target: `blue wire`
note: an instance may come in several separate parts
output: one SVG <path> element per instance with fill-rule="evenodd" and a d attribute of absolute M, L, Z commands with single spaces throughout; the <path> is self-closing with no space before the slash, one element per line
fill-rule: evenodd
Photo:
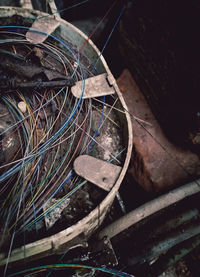
<path fill-rule="evenodd" d="M 39 150 L 41 156 L 43 152 L 44 152 L 46 147 L 52 142 L 56 140 L 56 139 L 68 125 L 73 118 L 77 111 L 81 103 L 84 91 L 85 86 L 84 79 L 82 79 L 83 83 L 82 84 L 82 91 L 81 96 L 72 114 L 67 116 L 65 121 L 64 123 L 58 131 L 45 143 L 42 146 Z M 106 46 L 109 41 L 112 34 L 123 12 L 123 8 L 121 12 L 121 13 L 112 30 L 96 62 L 93 67 L 93 70 L 96 69 L 96 65 Z M 95 140 L 99 132 L 102 122 L 104 114 L 104 105 L 103 105 L 100 122 L 98 127 L 93 137 Z M 61 184 L 49 199 L 50 200 L 67 182 L 71 177 L 72 177 L 73 173 L 73 171 L 68 178 Z M 35 32 L 45 34 L 45 33 L 38 30 L 32 29 L 22 26 L 9 26 L 9 28 L 13 28 L 28 29 L 33 32 Z M 69 48 L 67 44 L 62 40 L 52 35 L 48 35 L 65 46 L 69 51 Z M 14 166 L 13 169 L 15 171 L 19 170 L 21 162 L 20 162 L 18 166 Z M 88 148 L 88 152 L 89 152 L 94 143 L 94 141 L 92 141 Z M 39 220 L 42 218 L 40 218 L 36 220 L 29 226 L 29 228 Z M 50 213 L 55 207 L 51 208 L 46 214 Z M 117 271 L 111 270 L 107 270 L 113 273 L 118 273 Z M 0 26 L 1 29 L 8 27 L 6 26 Z M 26 163 L 30 162 L 31 160 L 32 159 L 27 159 Z M 122 272 L 121 276 L 130 276 L 126 274 L 122 274 Z M 84 77 L 83 71 L 81 69 L 82 77 Z M 105 95 L 103 98 L 103 102 L 105 103 Z M 36 217 L 35 210 L 34 208 L 34 217 Z M 56 206 L 60 205 L 62 203 L 58 203 Z M 37 211 L 39 212 L 42 207 Z M 44 214 L 42 217 L 46 216 Z M 32 186 L 30 185 L 31 186 L 31 190 L 32 190 Z M 72 192 L 74 193 L 76 190 Z M 61 200 L 64 201 L 65 199 Z M 31 182 L 28 183 L 31 184 Z M 35 173 L 36 175 L 36 170 Z M 68 197 L 70 196 L 69 194 Z"/>
<path fill-rule="evenodd" d="M 55 206 L 51 208 L 40 217 L 33 222 L 27 227 L 23 227 L 28 224 L 28 223 L 31 219 L 30 217 L 21 227 L 24 229 L 21 231 L 30 229 L 31 226 L 42 219 L 51 212 L 57 207 L 60 205 L 68 198 L 72 195 L 84 185 L 85 185 L 86 180 L 85 182 L 84 182 L 77 186 L 77 188 L 76 188 L 67 194 L 67 196 L 55 205 Z M 74 175 L 74 172 L 72 172 L 72 173 L 61 186 L 62 186 L 67 182 L 68 182 L 70 178 Z M 38 212 L 39 214 L 39 212 L 43 207 L 43 206 L 39 208 Z M 52 195 L 48 200 L 48 201 L 52 199 L 53 197 Z"/>
<path fill-rule="evenodd" d="M 82 79 L 83 83 L 82 84 L 82 91 L 81 96 L 74 111 L 71 115 L 67 117 L 64 123 L 58 131 L 46 142 L 39 148 L 40 154 L 40 155 L 44 152 L 46 151 L 46 147 L 58 137 L 66 127 L 73 118 L 81 103 L 84 91 L 85 84 L 83 77 Z M 92 72 L 95 68 L 96 71 L 96 65 L 99 60 L 99 59 L 108 43 L 115 28 L 124 10 L 124 8 L 123 8 L 117 20 L 114 25 L 108 38 L 96 62 L 93 66 Z M 39 33 L 42 34 L 47 35 L 46 33 L 35 29 L 22 26 L 0 26 L 0 29 L 5 29 L 10 28 L 8 29 L 14 28 L 16 31 L 16 28 L 27 30 L 27 29 L 33 32 Z M 74 53 L 74 51 L 69 47 L 67 43 L 60 39 L 52 35 L 48 35 L 51 37 L 62 44 L 75 55 Z M 104 105 L 103 105 L 101 117 L 99 125 L 93 137 L 95 140 L 99 132 L 102 122 L 104 114 Z M 22 164 L 18 163 L 20 164 L 16 167 L 15 165 L 11 170 L 10 173 L 16 172 L 21 168 L 20 165 Z M 68 180 L 66 180 L 54 193 L 51 197 L 52 198 L 65 184 Z M 89 152 L 94 143 L 94 141 L 92 141 L 88 148 L 87 153 Z M 31 158 L 27 158 L 27 160 L 23 162 L 24 166 L 26 164 L 32 160 Z M 9 176 L 5 174 L 5 175 L 0 176 L 0 181 L 2 177 L 7 177 Z M 81 67 L 82 78 L 85 74 L 84 73 Z M 78 61 L 78 65 L 80 62 L 76 56 L 75 57 L 76 61 Z M 105 103 L 105 95 L 103 98 L 103 102 Z M 68 177 L 71 178 L 71 175 Z M 38 111 L 33 111 L 36 112 Z"/>
<path fill-rule="evenodd" d="M 50 15 L 53 15 L 57 13 L 62 13 L 60 12 L 66 11 L 81 5 L 87 2 L 92 1 L 90 0 L 87 0 L 83 1 L 68 7 L 64 9 L 58 10 L 59 11 L 52 14 Z"/>
<path fill-rule="evenodd" d="M 124 7 L 123 7 L 120 12 L 120 14 L 115 23 L 106 41 L 100 54 L 92 70 L 94 70 L 94 67 L 96 67 L 97 64 L 105 49 L 107 45 L 110 40 L 113 33 L 122 15 L 125 9 Z"/>
<path fill-rule="evenodd" d="M 74 172 L 72 172 L 67 178 L 63 184 L 57 189 L 57 193 L 65 183 L 67 183 L 74 174 Z M 30 228 L 34 223 L 39 221 L 40 220 L 44 217 L 44 215 L 48 214 L 48 212 L 46 212 L 43 216 L 39 218 L 30 225 L 29 228 L 24 228 L 24 230 L 26 230 Z M 21 227 L 22 228 L 28 224 L 28 222 L 32 220 L 32 217 L 29 217 L 23 224 Z M 43 206 L 41 206 L 37 211 L 38 214 L 43 208 Z M 49 197 L 48 200 L 48 201 L 52 199 L 55 194 L 55 193 Z M 53 210 L 51 208 L 51 210 L 49 212 Z"/>
<path fill-rule="evenodd" d="M 62 92 L 63 92 L 64 88 L 63 88 L 49 100 L 44 104 L 37 109 L 32 112 L 34 114 L 44 107 L 46 106 L 55 98 Z M 27 116 L 21 120 L 18 121 L 18 122 L 11 126 L 1 133 L 0 134 L 1 135 L 2 135 L 8 131 L 9 130 L 13 128 L 18 125 L 18 124 L 22 122 L 32 116 L 30 115 Z M 3 99 L 5 99 L 4 95 L 2 98 Z"/>
<path fill-rule="evenodd" d="M 82 67 L 80 67 L 82 80 L 82 90 L 81 95 L 75 108 L 72 114 L 66 118 L 66 120 L 59 130 L 46 142 L 36 151 L 39 151 L 36 156 L 38 156 L 45 152 L 48 145 L 56 140 L 57 138 L 67 126 L 73 118 L 79 107 L 82 101 L 83 96 L 85 88 L 85 84 L 84 73 Z M 74 54 L 74 57 L 77 62 L 79 62 L 74 52 L 68 45 L 66 42 L 58 38 L 51 34 L 49 35 L 46 33 L 35 29 L 22 26 L 0 26 L 0 29 L 9 29 L 9 30 L 13 28 L 16 30 L 17 28 L 25 30 L 29 30 L 29 31 L 47 35 L 63 45 L 70 51 Z M 0 182 L 3 181 L 8 178 L 11 174 L 15 173 L 23 168 L 26 164 L 30 162 L 33 158 L 29 157 L 27 157 L 24 161 L 20 162 L 12 168 L 5 173 L 0 176 Z"/>
<path fill-rule="evenodd" d="M 71 115 L 67 117 L 64 123 L 58 131 L 52 136 L 50 140 L 49 140 L 45 143 L 39 148 L 40 154 L 41 155 L 46 151 L 45 148 L 58 137 L 70 122 L 73 118 L 79 107 L 82 101 L 82 99 L 85 87 L 84 72 L 82 68 L 83 67 L 80 67 L 82 80 L 82 89 L 81 96 L 74 110 Z M 15 173 L 21 169 L 28 163 L 29 163 L 34 159 L 30 157 L 27 157 L 24 161 L 20 162 L 5 173 L 0 176 L 0 181 L 2 181 L 8 178 L 11 174 Z M 57 41 L 64 45 L 69 51 L 70 47 L 65 42 L 58 38 L 52 35 L 49 35 Z M 9 25 L 9 30 L 11 28 L 30 29 L 26 27 L 22 26 L 10 26 Z M 64 182 L 56 191 L 51 197 L 50 199 L 63 187 L 66 182 Z M 39 32 L 41 31 L 31 29 L 32 32 L 35 32 L 45 34 L 44 32 Z M 7 29 L 8 27 L 6 26 L 0 26 L 0 29 Z M 75 54 L 71 51 L 74 55 L 77 62 L 79 65 L 79 60 L 77 60 Z M 59 93 L 64 90 L 62 88 L 58 93 L 59 95 Z M 38 111 L 41 107 L 40 108 L 34 111 L 34 113 Z M 36 215 L 34 210 L 34 212 L 34 218 Z M 24 188 L 22 193 L 23 195 L 24 193 Z M 68 177 L 71 178 L 72 174 Z M 20 120 L 23 121 L 24 119 Z M 19 123 L 20 122 L 16 123 L 19 124 Z"/>
<path fill-rule="evenodd" d="M 92 71 L 94 71 L 95 68 L 96 70 L 96 66 L 106 47 L 111 38 L 112 35 L 121 17 L 125 9 L 124 7 L 123 7 L 120 12 L 120 14 L 117 19 L 107 39 L 101 51 L 99 56 L 96 61 L 93 67 Z M 103 105 L 101 117 L 99 125 L 97 131 L 96 131 L 94 136 L 93 139 L 97 139 L 96 138 L 99 132 L 99 128 L 100 129 L 104 114 L 104 109 L 105 99 L 105 95 L 103 99 L 104 104 Z M 95 141 L 93 140 L 90 144 L 86 153 L 88 153 L 93 145 L 94 145 Z"/>

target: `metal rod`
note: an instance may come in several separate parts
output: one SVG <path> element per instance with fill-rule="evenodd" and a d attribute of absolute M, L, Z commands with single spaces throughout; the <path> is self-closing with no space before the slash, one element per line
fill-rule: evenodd
<path fill-rule="evenodd" d="M 22 88 L 20 89 L 27 88 L 60 88 L 68 86 L 72 86 L 75 84 L 73 80 L 71 79 L 68 79 L 64 80 L 53 81 L 43 82 L 42 81 L 36 82 L 24 82 L 19 83 L 13 80 L 10 80 L 6 82 L 0 82 L 0 90 L 13 89 Z"/>
<path fill-rule="evenodd" d="M 145 204 L 125 215 L 114 222 L 100 231 L 98 236 L 101 240 L 104 236 L 108 236 L 110 238 L 111 238 L 117 235 L 128 228 L 137 223 L 161 210 L 170 206 L 182 200 L 199 192 L 200 192 L 200 179 L 196 180 L 198 181 L 194 181 L 171 191 Z"/>

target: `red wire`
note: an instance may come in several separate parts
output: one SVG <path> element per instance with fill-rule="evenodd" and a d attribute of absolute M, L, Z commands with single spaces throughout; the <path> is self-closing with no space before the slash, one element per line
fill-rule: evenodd
<path fill-rule="evenodd" d="M 95 33 L 101 23 L 103 22 L 110 12 L 114 7 L 118 1 L 119 0 L 116 0 L 107 11 L 103 17 L 100 21 L 96 26 L 92 32 L 88 37 L 86 41 L 84 43 L 80 48 L 80 49 L 77 53 L 75 57 L 70 63 L 66 69 L 69 69 L 69 66 L 70 68 L 80 53 L 87 44 L 92 37 Z"/>

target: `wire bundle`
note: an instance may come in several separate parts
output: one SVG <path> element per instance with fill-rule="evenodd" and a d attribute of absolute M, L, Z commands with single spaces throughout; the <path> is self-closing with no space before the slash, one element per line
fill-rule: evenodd
<path fill-rule="evenodd" d="M 52 36 L 44 43 L 34 46 L 26 40 L 23 33 L 26 27 L 1 27 L 0 33 L 3 38 L 0 40 L 1 52 L 12 57 L 17 60 L 22 59 L 25 64 L 35 59 L 38 54 L 41 67 L 49 59 L 60 68 L 67 78 L 75 79 L 75 81 L 82 80 L 82 96 L 78 100 L 72 95 L 69 87 L 64 87 L 60 89 L 48 89 L 36 87 L 31 91 L 15 89 L 8 89 L 1 98 L 1 104 L 6 107 L 10 118 L 12 118 L 10 126 L 3 129 L 0 135 L 3 154 L 9 154 L 8 139 L 15 141 L 13 154 L 10 160 L 0 166 L 0 181 L 2 185 L 0 189 L 0 204 L 1 234 L 1 245 L 6 241 L 10 241 L 10 252 L 13 246 L 14 237 L 23 235 L 26 244 L 25 232 L 34 230 L 37 234 L 42 220 L 77 191 L 84 186 L 87 182 L 76 175 L 73 170 L 73 161 L 78 155 L 87 154 L 97 156 L 99 150 L 95 152 L 95 148 L 103 148 L 97 139 L 105 121 L 109 121 L 111 125 L 119 125 L 109 117 L 118 99 L 113 99 L 113 106 L 106 105 L 104 96 L 100 103 L 93 99 L 83 100 L 85 78 L 93 76 L 94 73 L 90 70 L 93 66 L 89 67 L 82 63 L 82 58 L 80 53 L 76 51 L 64 41 Z M 24 105 L 24 109 L 20 109 L 20 103 Z M 84 61 L 90 63 L 85 56 Z M 122 151 L 117 145 L 117 151 Z M 118 160 L 110 153 L 113 159 Z M 104 114 L 107 108 L 107 115 Z M 92 204 L 89 210 L 93 209 Z"/>

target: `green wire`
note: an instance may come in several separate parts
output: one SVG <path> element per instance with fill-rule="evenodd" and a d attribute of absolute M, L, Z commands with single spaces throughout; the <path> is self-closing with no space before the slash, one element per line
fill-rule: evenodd
<path fill-rule="evenodd" d="M 37 270 L 47 270 L 52 269 L 52 270 L 57 268 L 61 269 L 68 268 L 77 268 L 90 269 L 94 269 L 98 271 L 104 272 L 110 274 L 114 276 L 123 277 L 134 277 L 128 274 L 116 271 L 115 270 L 98 267 L 94 267 L 85 265 L 75 264 L 55 264 L 53 265 L 48 265 L 36 267 L 28 269 L 23 270 L 18 272 L 9 274 L 7 277 L 13 277 L 22 274 L 30 272 Z"/>
<path fill-rule="evenodd" d="M 75 192 L 87 182 L 87 180 L 85 180 L 80 184 L 78 185 L 73 189 L 69 192 L 63 197 L 60 199 L 54 204 L 41 214 L 27 225 L 23 228 L 27 229 L 36 222 L 40 220 L 45 215 L 46 215 L 51 212 L 54 208 L 58 206 L 68 197 Z"/>

